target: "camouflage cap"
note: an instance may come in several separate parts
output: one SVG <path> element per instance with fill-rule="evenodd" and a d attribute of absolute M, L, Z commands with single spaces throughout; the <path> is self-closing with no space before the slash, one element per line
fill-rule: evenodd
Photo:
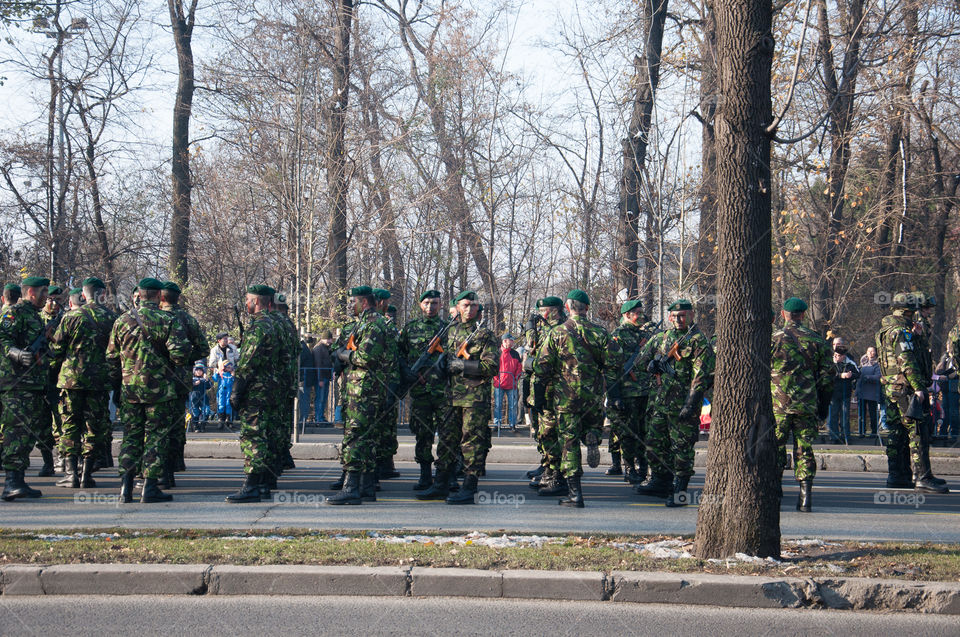
<path fill-rule="evenodd" d="M 580 289 L 574 289 L 568 293 L 566 298 L 569 300 L 574 300 L 589 306 L 590 302 L 589 297 L 586 292 Z"/>
<path fill-rule="evenodd" d="M 256 284 L 248 287 L 247 289 L 247 293 L 259 296 L 265 296 L 272 297 L 276 293 L 275 289 L 265 284 Z"/>
<path fill-rule="evenodd" d="M 441 293 L 436 290 L 427 290 L 420 295 L 419 300 L 421 302 L 429 298 L 441 298 Z"/>
<path fill-rule="evenodd" d="M 807 303 L 798 297 L 791 297 L 784 302 L 783 306 L 783 310 L 791 313 L 807 311 L 808 307 Z"/>
<path fill-rule="evenodd" d="M 380 288 L 373 288 L 372 292 L 375 297 L 379 300 L 386 300 L 391 298 L 391 294 L 389 290 L 384 289 Z"/>
<path fill-rule="evenodd" d="M 47 278 L 36 276 L 25 277 L 21 282 L 21 287 L 48 287 L 50 284 L 50 280 Z"/>
<path fill-rule="evenodd" d="M 181 294 L 182 293 L 181 289 L 177 283 L 172 281 L 167 281 L 162 284 L 162 290 L 165 291 L 173 292 L 177 294 Z"/>
<path fill-rule="evenodd" d="M 892 307 L 895 309 L 913 309 L 916 304 L 914 300 L 914 295 L 911 293 L 903 292 L 899 292 L 894 295 L 892 302 Z"/>
<path fill-rule="evenodd" d="M 554 296 L 549 296 L 539 299 L 536 303 L 536 308 L 551 307 L 563 307 L 563 300 L 558 297 Z"/>
<path fill-rule="evenodd" d="M 100 278 L 94 277 L 90 277 L 83 280 L 80 287 L 90 287 L 100 289 L 106 289 L 106 285 L 104 283 Z"/>
<path fill-rule="evenodd" d="M 163 282 L 155 278 L 148 277 L 140 280 L 137 287 L 143 290 L 159 290 L 163 289 Z"/>
<path fill-rule="evenodd" d="M 374 294 L 373 290 L 370 286 L 366 285 L 363 285 L 350 288 L 348 292 L 348 296 L 352 297 L 363 296 L 371 296 Z"/>
<path fill-rule="evenodd" d="M 668 307 L 668 311 L 678 311 L 693 310 L 693 305 L 689 300 L 685 299 L 679 299 Z"/>
<path fill-rule="evenodd" d="M 460 301 L 465 299 L 473 301 L 477 301 L 477 296 L 475 292 L 469 290 L 465 290 L 460 293 L 453 299 L 455 304 L 460 302 Z"/>
<path fill-rule="evenodd" d="M 621 305 L 620 310 L 621 315 L 636 309 L 642 309 L 642 302 L 638 299 L 630 300 L 625 302 Z"/>

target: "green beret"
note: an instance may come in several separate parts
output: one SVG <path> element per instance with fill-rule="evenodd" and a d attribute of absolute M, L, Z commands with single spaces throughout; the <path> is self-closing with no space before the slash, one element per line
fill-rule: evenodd
<path fill-rule="evenodd" d="M 807 311 L 808 307 L 807 303 L 798 297 L 791 297 L 784 302 L 783 306 L 783 310 L 792 313 Z"/>
<path fill-rule="evenodd" d="M 82 288 L 77 287 L 79 288 L 71 288 L 69 291 L 69 296 L 78 296 L 82 294 L 83 292 Z"/>
<path fill-rule="evenodd" d="M 149 278 L 142 278 L 138 284 L 138 288 L 142 290 L 163 290 L 163 283 L 155 278 L 148 277 Z"/>
<path fill-rule="evenodd" d="M 82 287 L 91 287 L 101 289 L 106 289 L 104 282 L 100 279 L 96 277 L 90 277 L 83 280 L 81 284 Z"/>
<path fill-rule="evenodd" d="M 562 307 L 564 301 L 558 297 L 554 296 L 549 296 L 540 299 L 537 301 L 536 306 L 537 308 L 550 307 Z"/>
<path fill-rule="evenodd" d="M 397 311 L 397 307 L 391 304 L 392 305 L 388 305 L 387 310 L 387 312 L 394 313 L 398 312 Z"/>
<path fill-rule="evenodd" d="M 50 285 L 48 288 L 48 295 L 58 295 L 63 293 L 63 289 L 59 286 L 55 285 Z"/>
<path fill-rule="evenodd" d="M 265 284 L 256 284 L 248 287 L 247 289 L 247 293 L 259 296 L 267 296 L 272 297 L 276 293 L 275 289 Z"/>
<path fill-rule="evenodd" d="M 12 291 L 21 292 L 21 288 L 20 285 L 13 283 L 6 283 L 4 286 L 4 291 Z"/>
<path fill-rule="evenodd" d="M 380 288 L 373 288 L 372 292 L 375 297 L 380 300 L 386 300 L 390 298 L 392 294 L 388 290 Z"/>
<path fill-rule="evenodd" d="M 567 298 L 569 300 L 575 300 L 587 305 L 591 304 L 589 298 L 585 291 L 578 289 L 574 289 L 568 293 Z"/>
<path fill-rule="evenodd" d="M 469 290 L 465 290 L 459 294 L 453 299 L 455 303 L 459 303 L 459 301 L 466 299 L 473 301 L 477 301 L 477 296 L 475 292 Z"/>
<path fill-rule="evenodd" d="M 25 278 L 21 281 L 21 287 L 46 287 L 50 285 L 50 280 L 47 278 L 36 276 L 33 276 Z"/>
<path fill-rule="evenodd" d="M 428 290 L 423 293 L 419 298 L 420 302 L 428 298 L 441 298 L 441 293 L 436 290 Z"/>
<path fill-rule="evenodd" d="M 642 303 L 640 299 L 633 300 L 627 301 L 621 305 L 620 310 L 621 315 L 635 309 L 642 309 Z"/>
<path fill-rule="evenodd" d="M 181 289 L 178 284 L 172 281 L 167 281 L 162 284 L 162 290 L 169 291 L 173 292 L 177 294 L 181 294 Z"/>
<path fill-rule="evenodd" d="M 352 297 L 363 296 L 371 296 L 374 294 L 373 290 L 370 286 L 366 285 L 363 285 L 355 287 L 349 289 L 348 296 Z"/>
<path fill-rule="evenodd" d="M 679 299 L 668 307 L 668 311 L 674 311 L 693 310 L 692 304 L 689 300 L 685 299 Z"/>

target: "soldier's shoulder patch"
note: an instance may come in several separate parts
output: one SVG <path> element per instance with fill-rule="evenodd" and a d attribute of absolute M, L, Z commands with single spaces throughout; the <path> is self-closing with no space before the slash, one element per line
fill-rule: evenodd
<path fill-rule="evenodd" d="M 9 327 L 13 325 L 15 321 L 15 318 L 13 312 L 9 310 L 3 312 L 2 318 L 0 318 L 0 323 L 5 327 Z"/>

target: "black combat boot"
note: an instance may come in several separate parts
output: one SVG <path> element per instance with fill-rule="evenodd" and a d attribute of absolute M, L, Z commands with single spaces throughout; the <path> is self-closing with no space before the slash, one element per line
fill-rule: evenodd
<path fill-rule="evenodd" d="M 122 503 L 133 503 L 133 489 L 135 474 L 133 470 L 128 470 L 121 475 L 121 483 L 120 498 Z"/>
<path fill-rule="evenodd" d="M 673 487 L 671 476 L 670 474 L 654 474 L 644 482 L 636 486 L 634 489 L 635 494 L 662 498 L 666 498 L 671 494 Z"/>
<path fill-rule="evenodd" d="M 393 456 L 383 459 L 378 466 L 378 471 L 379 473 L 378 478 L 381 480 L 385 480 L 399 477 L 400 473 L 396 470 Z"/>
<path fill-rule="evenodd" d="M 222 412 L 218 414 L 218 424 L 217 431 L 224 431 L 226 426 L 226 422 L 227 416 L 226 412 Z"/>
<path fill-rule="evenodd" d="M 80 480 L 80 487 L 85 488 L 95 488 L 96 486 L 95 480 L 92 478 L 93 460 L 91 456 L 85 456 L 82 460 L 82 468 Z"/>
<path fill-rule="evenodd" d="M 526 472 L 526 477 L 532 479 L 540 477 L 544 473 L 546 468 L 545 465 L 542 464 L 535 469 Z"/>
<path fill-rule="evenodd" d="M 259 472 L 252 471 L 246 475 L 244 482 L 239 491 L 225 497 L 225 501 L 232 503 L 246 503 L 259 502 L 262 500 L 260 488 L 261 478 Z"/>
<path fill-rule="evenodd" d="M 376 502 L 376 472 L 363 472 L 360 477 L 361 478 L 360 487 L 360 494 L 363 502 Z"/>
<path fill-rule="evenodd" d="M 591 468 L 595 468 L 599 466 L 600 460 L 600 452 L 599 448 L 600 440 L 597 434 L 593 431 L 588 431 L 584 437 L 584 443 L 587 449 L 586 457 L 588 466 Z"/>
<path fill-rule="evenodd" d="M 454 493 L 460 490 L 460 485 L 456 474 L 450 474 L 448 481 L 448 488 L 449 492 Z"/>
<path fill-rule="evenodd" d="M 919 492 L 923 493 L 944 494 L 950 491 L 944 484 L 937 484 L 933 479 L 929 455 L 929 448 L 925 445 L 921 444 L 919 456 L 919 461 L 913 472 L 914 482 L 914 489 Z"/>
<path fill-rule="evenodd" d="M 428 488 L 414 496 L 419 500 L 445 500 L 449 494 L 449 473 L 442 471 L 438 469 L 432 485 Z"/>
<path fill-rule="evenodd" d="M 66 473 L 66 456 L 59 451 L 57 453 L 57 470 L 62 473 Z"/>
<path fill-rule="evenodd" d="M 612 476 L 619 476 L 623 475 L 623 472 L 621 462 L 621 452 L 611 452 L 613 463 L 611 467 L 606 470 L 605 475 Z"/>
<path fill-rule="evenodd" d="M 927 478 L 931 483 L 938 486 L 942 486 L 947 484 L 946 480 L 933 476 L 929 453 L 929 445 L 925 444 L 921 444 L 920 453 L 922 466 L 930 467 Z"/>
<path fill-rule="evenodd" d="M 43 465 L 38 473 L 38 477 L 50 477 L 55 475 L 54 468 L 54 463 L 52 449 L 41 449 L 41 454 L 43 461 Z"/>
<path fill-rule="evenodd" d="M 645 476 L 641 476 L 641 474 L 631 461 L 624 476 L 624 481 L 632 485 L 640 484 L 645 478 Z"/>
<path fill-rule="evenodd" d="M 175 477 L 176 460 L 169 456 L 164 463 L 163 470 L 161 477 L 158 481 L 158 487 L 162 489 L 172 488 L 176 488 Z"/>
<path fill-rule="evenodd" d="M 284 454 L 282 465 L 282 469 L 287 470 L 297 468 L 291 454 L 290 449 L 287 449 Z"/>
<path fill-rule="evenodd" d="M 173 500 L 173 496 L 164 492 L 158 487 L 156 478 L 145 478 L 140 501 L 142 503 L 150 503 L 167 502 Z"/>
<path fill-rule="evenodd" d="M 566 477 L 567 488 L 567 497 L 561 499 L 557 502 L 561 506 L 577 508 L 584 508 L 584 503 L 581 485 L 581 474 Z"/>
<path fill-rule="evenodd" d="M 11 471 L 6 471 L 4 488 L 1 496 L 4 501 L 11 501 L 21 498 L 39 498 L 42 494 L 40 490 L 33 489 L 26 484 L 24 478 L 24 471 L 20 470 Z"/>
<path fill-rule="evenodd" d="M 545 478 L 550 472 L 549 468 L 545 468 L 545 470 L 540 474 L 533 477 L 528 484 L 529 488 L 536 490 L 540 488 L 541 484 Z"/>
<path fill-rule="evenodd" d="M 463 504 L 474 504 L 474 497 L 477 493 L 478 479 L 477 475 L 467 475 L 464 479 L 463 484 L 458 493 L 449 495 L 446 499 L 446 503 L 458 505 Z"/>
<path fill-rule="evenodd" d="M 812 480 L 808 479 L 799 481 L 800 490 L 796 507 L 797 511 L 804 512 L 812 512 Z"/>
<path fill-rule="evenodd" d="M 78 473 L 78 455 L 69 455 L 66 460 L 66 469 L 64 478 L 57 481 L 56 485 L 60 487 L 71 488 L 80 488 L 80 479 Z"/>
<path fill-rule="evenodd" d="M 329 484 L 329 489 L 331 490 L 340 491 L 343 487 L 346 476 L 346 472 L 345 470 L 341 472 L 341 475 L 338 481 Z"/>
<path fill-rule="evenodd" d="M 433 484 L 432 471 L 432 462 L 420 462 L 420 477 L 418 482 L 414 485 L 413 490 L 416 491 L 422 491 L 428 488 Z"/>
<path fill-rule="evenodd" d="M 673 482 L 673 487 L 672 492 L 668 497 L 665 506 L 673 508 L 676 507 L 687 506 L 690 502 L 689 494 L 687 493 L 687 489 L 689 481 L 689 476 L 685 477 L 676 477 Z"/>
<path fill-rule="evenodd" d="M 343 486 L 338 494 L 327 498 L 326 503 L 333 505 L 342 505 L 346 504 L 353 505 L 357 505 L 361 504 L 362 500 L 360 489 L 360 473 L 355 471 L 347 471 Z"/>
<path fill-rule="evenodd" d="M 112 452 L 112 441 L 108 439 L 102 450 L 102 459 L 100 462 L 100 467 L 106 468 L 110 468 L 114 467 L 114 462 Z M 95 461 L 92 471 L 97 471 L 97 465 Z"/>
<path fill-rule="evenodd" d="M 538 492 L 538 496 L 552 496 L 567 494 L 567 485 L 558 471 L 549 469 L 542 478 Z"/>

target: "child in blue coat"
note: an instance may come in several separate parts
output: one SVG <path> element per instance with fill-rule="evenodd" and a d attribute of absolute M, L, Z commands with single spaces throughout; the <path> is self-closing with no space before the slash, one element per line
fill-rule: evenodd
<path fill-rule="evenodd" d="M 192 385 L 188 401 L 188 406 L 191 416 L 192 427 L 194 432 L 201 431 L 206 416 L 207 408 L 206 404 L 207 400 L 206 393 L 213 384 L 205 377 L 205 368 L 201 365 L 196 365 L 193 370 Z"/>
<path fill-rule="evenodd" d="M 228 421 L 232 422 L 232 409 L 230 405 L 230 398 L 234 381 L 233 366 L 229 361 L 223 363 L 222 367 L 222 371 L 214 375 L 214 379 L 218 384 L 217 395 L 219 426 L 219 430 L 223 430 Z"/>

